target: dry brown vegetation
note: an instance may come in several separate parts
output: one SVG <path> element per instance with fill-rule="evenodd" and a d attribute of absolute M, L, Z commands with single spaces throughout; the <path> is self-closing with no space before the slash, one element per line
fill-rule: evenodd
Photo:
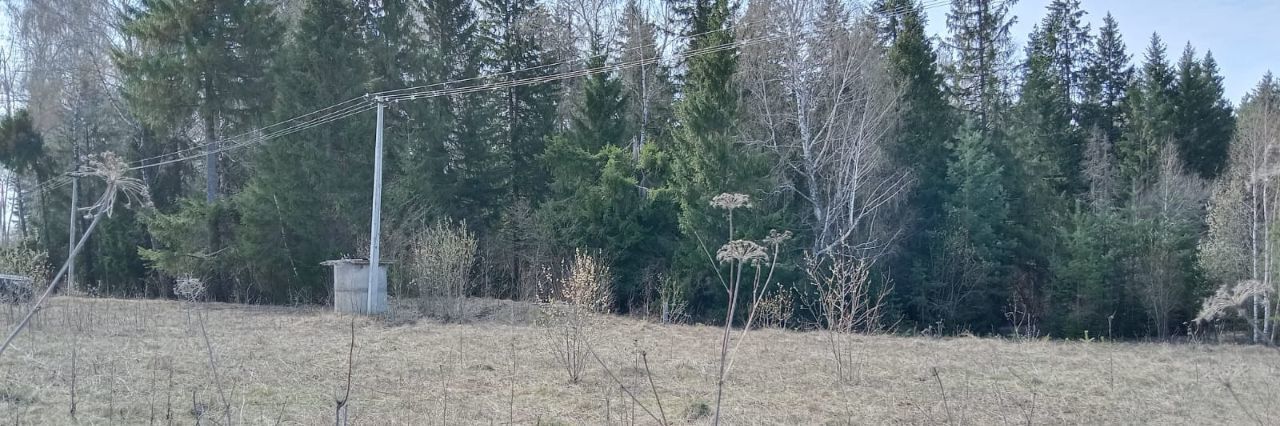
<path fill-rule="evenodd" d="M 885 336 L 852 336 L 852 379 L 838 384 L 824 334 L 771 329 L 754 332 L 739 352 L 725 392 L 724 420 L 728 424 L 849 424 L 910 423 L 997 424 L 1020 423 L 1263 423 L 1280 416 L 1275 378 L 1280 376 L 1280 352 L 1265 347 L 1008 340 L 977 338 L 932 339 Z M 0 361 L 0 424 L 66 424 L 76 421 L 84 423 L 192 424 L 198 415 L 206 422 L 224 422 L 201 333 L 184 310 L 201 308 L 235 424 L 332 424 L 335 402 L 345 392 L 352 319 L 318 307 L 297 308 L 56 297 Z M 407 303 L 391 318 L 357 318 L 348 413 L 353 424 L 582 424 L 653 423 L 596 363 L 587 364 L 580 383 L 570 384 L 533 322 L 535 306 L 487 300 L 469 300 L 480 316 L 471 324 L 445 324 L 428 320 L 408 320 L 416 307 Z M 721 328 L 706 326 L 663 325 L 627 318 L 603 318 L 591 347 L 645 406 L 656 408 L 638 352 L 644 352 L 667 418 L 676 424 L 708 424 L 714 397 Z M 22 313 L 0 306 L 0 321 L 9 328 Z"/>

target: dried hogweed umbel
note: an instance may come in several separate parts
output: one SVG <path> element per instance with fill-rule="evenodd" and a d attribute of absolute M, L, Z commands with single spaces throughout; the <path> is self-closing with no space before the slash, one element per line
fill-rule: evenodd
<path fill-rule="evenodd" d="M 723 193 L 716 196 L 711 200 L 710 205 L 716 208 L 728 210 L 733 210 L 739 208 L 748 208 L 753 207 L 749 196 L 745 194 L 735 193 Z"/>
<path fill-rule="evenodd" d="M 717 250 L 716 259 L 723 263 L 739 262 L 756 264 L 768 258 L 767 252 L 765 248 L 757 243 L 747 240 L 735 240 L 727 243 Z"/>

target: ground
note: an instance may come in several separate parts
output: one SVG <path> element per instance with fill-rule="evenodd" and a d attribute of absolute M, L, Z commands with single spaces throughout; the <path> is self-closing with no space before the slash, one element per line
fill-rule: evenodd
<path fill-rule="evenodd" d="M 0 360 L 0 424 L 157 424 L 225 423 L 224 395 L 234 424 L 334 424 L 335 401 L 347 392 L 348 354 L 354 349 L 350 373 L 349 420 L 355 424 L 652 424 L 662 416 L 674 424 L 708 424 L 713 407 L 720 329 L 706 326 L 673 326 L 611 316 L 598 322 L 590 346 L 609 369 L 591 357 L 579 383 L 571 383 L 550 349 L 549 333 L 531 322 L 536 308 L 495 301 L 472 302 L 486 316 L 466 324 L 447 324 L 425 319 L 351 317 L 316 307 L 291 308 L 163 301 L 56 297 Z M 1198 344 L 1154 344 L 880 336 L 848 336 L 851 378 L 837 380 L 828 334 L 782 330 L 751 331 L 734 356 L 723 404 L 725 424 L 936 424 L 1083 423 L 1264 424 L 1280 417 L 1280 351 L 1266 347 Z M 0 306 L 0 321 L 9 331 L 21 312 Z M 644 405 L 637 407 L 611 374 Z M 215 358 L 217 379 L 209 363 L 209 347 Z"/>

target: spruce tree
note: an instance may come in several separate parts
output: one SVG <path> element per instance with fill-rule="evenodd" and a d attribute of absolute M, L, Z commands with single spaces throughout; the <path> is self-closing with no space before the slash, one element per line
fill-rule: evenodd
<path fill-rule="evenodd" d="M 683 98 L 677 106 L 678 127 L 674 135 L 672 173 L 668 186 L 681 207 L 678 220 L 681 237 L 673 265 L 675 276 L 691 286 L 691 308 L 712 314 L 711 309 L 723 309 L 724 293 L 712 270 L 716 265 L 709 264 L 704 245 L 714 245 L 726 239 L 758 238 L 764 234 L 755 226 L 735 226 L 736 230 L 749 230 L 730 236 L 722 211 L 713 209 L 710 200 L 719 193 L 741 193 L 752 197 L 758 208 L 763 206 L 764 186 L 761 181 L 767 176 L 767 169 L 758 155 L 734 139 L 739 98 L 733 81 L 737 65 L 736 49 L 722 49 L 693 56 L 687 59 Z M 697 1 L 692 7 L 689 26 L 695 35 L 689 42 L 688 50 L 692 51 L 730 45 L 735 37 L 729 20 L 732 16 L 728 0 Z"/>
<path fill-rule="evenodd" d="M 986 0 L 953 0 L 947 16 L 947 25 L 950 33 L 944 45 L 951 56 L 951 60 L 945 71 L 950 93 L 957 108 L 975 120 L 977 125 L 986 132 L 993 132 L 1001 125 L 1002 115 L 1008 105 L 1008 84 L 1012 70 L 1013 45 L 1010 34 L 1010 28 L 1015 19 L 1009 15 L 1010 1 Z"/>
<path fill-rule="evenodd" d="M 1133 68 L 1130 64 L 1130 55 L 1126 52 L 1126 48 L 1115 19 L 1108 13 L 1103 22 L 1096 40 L 1086 75 L 1085 96 L 1083 101 L 1081 125 L 1088 131 L 1097 128 L 1105 136 L 1108 149 L 1121 139 L 1121 131 L 1125 128 L 1127 121 L 1123 108 L 1130 81 L 1133 77 Z"/>
<path fill-rule="evenodd" d="M 172 216 L 158 215 L 148 219 L 154 250 L 145 256 L 168 274 L 200 274 L 209 285 L 211 297 L 228 297 L 235 268 L 226 248 L 233 235 L 234 214 L 228 203 L 218 201 L 219 193 L 242 182 L 242 175 L 220 169 L 221 139 L 261 123 L 271 100 L 270 68 L 281 33 L 281 26 L 275 18 L 272 5 L 262 0 L 144 0 L 125 12 L 121 33 L 135 42 L 132 48 L 113 52 L 113 59 L 122 76 L 123 95 L 130 110 L 146 128 L 165 136 L 146 140 L 185 143 L 181 136 L 191 117 L 197 117 L 204 139 L 205 204 L 182 203 Z M 164 223 L 175 223 L 204 228 L 197 232 L 189 229 L 165 228 Z M 171 145 L 159 148 L 170 153 L 181 146 Z"/>
<path fill-rule="evenodd" d="M 937 59 L 931 41 L 925 34 L 926 18 L 918 4 L 912 0 L 883 0 L 873 5 L 880 39 L 887 44 L 887 59 L 896 84 L 902 92 L 899 110 L 900 119 L 897 137 L 890 150 L 896 164 L 911 171 L 916 183 L 909 197 L 910 211 L 916 212 L 914 221 L 908 224 L 901 255 L 895 257 L 895 263 L 901 262 L 901 267 L 892 268 L 898 273 L 895 281 L 902 295 L 915 294 L 924 289 L 923 283 L 928 281 L 927 259 L 940 253 L 930 253 L 931 242 L 941 237 L 944 231 L 945 201 L 950 190 L 946 172 L 950 154 L 948 143 L 955 131 L 955 115 L 943 92 L 943 79 L 937 68 Z M 908 312 L 920 312 L 919 308 L 909 307 Z"/>
<path fill-rule="evenodd" d="M 542 207 L 542 216 L 552 222 L 560 244 L 567 249 L 581 248 L 598 252 L 610 260 L 617 279 L 614 294 L 618 301 L 638 300 L 644 268 L 669 256 L 672 225 L 660 203 L 653 202 L 640 190 L 636 163 L 631 159 L 629 149 L 625 148 L 635 131 L 628 117 L 629 102 L 620 78 L 610 73 L 599 73 L 587 77 L 583 83 L 582 96 L 567 129 L 549 142 L 544 161 L 552 176 L 551 195 Z M 607 54 L 598 38 L 593 46 L 588 66 L 592 68 L 604 67 Z M 621 305 L 624 310 L 631 306 Z"/>
<path fill-rule="evenodd" d="M 985 136 L 975 122 L 970 120 L 960 132 L 954 149 L 955 155 L 947 169 L 947 179 L 953 190 L 946 201 L 947 227 L 943 246 L 948 254 L 957 256 L 933 272 L 932 297 L 955 301 L 958 305 L 942 313 L 950 315 L 931 319 L 982 327 L 1001 323 L 1001 311 L 1011 294 L 1006 279 L 1011 277 L 1012 234 L 1009 223 L 1014 213 L 1011 208 L 1010 192 L 1004 183 L 1008 173 L 994 140 Z"/>
<path fill-rule="evenodd" d="M 1126 182 L 1137 185 L 1147 184 L 1153 181 L 1159 155 L 1164 144 L 1173 142 L 1173 114 L 1174 76 L 1167 60 L 1165 46 L 1158 35 L 1153 34 L 1145 56 L 1145 61 L 1134 85 L 1130 89 L 1126 107 L 1129 123 L 1116 147 L 1116 152 L 1120 173 Z"/>
<path fill-rule="evenodd" d="M 1235 120 L 1231 106 L 1224 97 L 1222 80 L 1211 52 L 1206 54 L 1203 61 L 1196 59 L 1194 48 L 1188 43 L 1178 64 L 1177 77 L 1174 90 L 1172 136 L 1187 167 L 1205 179 L 1216 178 L 1227 164 L 1229 143 L 1233 136 Z"/>
<path fill-rule="evenodd" d="M 369 87 L 375 91 L 397 89 L 424 84 L 420 71 L 427 66 L 421 29 L 415 20 L 414 0 L 358 0 L 355 7 L 360 12 L 362 33 L 366 39 L 364 47 L 372 59 L 368 61 L 372 79 Z"/>
<path fill-rule="evenodd" d="M 1045 31 L 1054 34 L 1052 44 L 1055 48 L 1051 55 L 1058 76 L 1069 89 L 1070 100 L 1077 103 L 1084 97 L 1088 68 L 1093 55 L 1091 48 L 1093 41 L 1090 26 L 1082 21 L 1087 12 L 1080 8 L 1080 0 L 1054 0 L 1048 7 L 1049 13 L 1042 22 Z M 1078 119 L 1078 111 L 1073 109 L 1072 118 Z"/>
<path fill-rule="evenodd" d="M 495 130 L 499 139 L 496 149 L 502 157 L 506 190 L 513 199 L 538 200 L 543 194 L 547 178 L 537 159 L 544 149 L 544 141 L 556 128 L 556 104 L 559 86 L 556 82 L 506 87 L 494 93 L 496 103 Z M 556 72 L 552 55 L 533 23 L 539 14 L 546 13 L 535 0 L 479 0 L 479 6 L 485 18 L 480 22 L 484 47 L 483 57 L 490 71 L 500 76 L 497 81 L 513 81 L 547 76 Z"/>
<path fill-rule="evenodd" d="M 114 52 L 115 62 L 124 75 L 124 92 L 132 111 L 146 124 L 169 131 L 176 131 L 186 117 L 199 116 L 206 147 L 206 199 L 213 202 L 221 190 L 218 154 L 219 140 L 236 128 L 254 123 L 270 101 L 267 70 L 280 35 L 280 26 L 274 17 L 272 5 L 261 0 L 143 0 L 139 6 L 128 10 L 121 32 L 139 42 L 141 49 Z"/>
<path fill-rule="evenodd" d="M 1076 126 L 1076 105 L 1071 95 L 1082 81 L 1082 64 L 1076 60 L 1085 54 L 1073 50 L 1081 50 L 1085 47 L 1079 40 L 1082 36 L 1077 28 L 1071 28 L 1074 22 L 1078 28 L 1079 11 L 1065 8 L 1063 1 L 1055 1 L 1050 7 L 1050 13 L 1032 33 L 1027 51 L 1026 72 L 1015 113 L 1017 142 L 1014 146 L 1025 170 L 1042 180 L 1056 193 L 1072 194 L 1080 189 L 1077 171 L 1081 158 L 1083 146 L 1082 135 Z"/>
<path fill-rule="evenodd" d="M 502 166 L 494 142 L 494 102 L 490 92 L 475 92 L 431 97 L 417 102 L 426 102 L 429 116 L 420 119 L 430 125 L 401 148 L 399 155 L 401 180 L 396 185 L 396 193 L 402 204 L 455 219 L 464 219 L 473 227 L 484 228 L 496 221 L 506 181 L 502 176 Z M 424 80 L 442 84 L 442 88 L 468 87 L 481 83 L 482 62 L 477 60 L 483 51 L 476 14 L 470 0 L 429 0 L 422 3 L 420 12 L 424 23 L 424 37 L 429 40 L 428 66 L 424 71 Z"/>
<path fill-rule="evenodd" d="M 235 197 L 243 228 L 237 233 L 239 254 L 249 261 L 251 280 L 263 286 L 262 292 L 282 301 L 292 295 L 317 300 L 327 294 L 324 268 L 319 263 L 359 249 L 356 244 L 367 232 L 372 176 L 372 115 L 368 113 L 269 141 L 255 154 L 254 173 L 246 189 Z M 313 111 L 316 105 L 331 105 L 362 95 L 370 79 L 362 54 L 367 49 L 360 32 L 361 16 L 351 2 L 344 0 L 308 0 L 274 71 L 277 98 L 272 112 L 279 121 Z"/>

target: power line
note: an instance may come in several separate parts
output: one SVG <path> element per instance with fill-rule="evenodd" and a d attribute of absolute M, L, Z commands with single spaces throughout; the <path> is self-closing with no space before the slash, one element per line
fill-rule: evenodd
<path fill-rule="evenodd" d="M 447 86 L 534 71 L 540 69 L 565 65 L 611 54 L 605 53 L 583 57 L 511 71 L 430 84 L 376 92 L 362 97 L 357 97 L 257 129 L 218 139 L 224 146 L 210 152 L 205 148 L 211 144 L 203 143 L 176 151 L 134 161 L 130 170 L 137 170 L 181 162 L 203 157 L 209 154 L 229 151 L 302 131 L 368 111 L 377 107 L 371 98 L 390 102 L 409 101 L 425 98 L 449 96 L 539 84 L 659 63 L 665 60 L 677 61 L 700 55 L 738 48 L 771 41 L 801 36 L 808 32 L 821 30 L 841 22 L 807 28 L 792 34 L 775 34 L 734 41 L 718 45 L 684 51 L 668 58 L 660 55 L 624 62 L 540 76 L 460 87 Z M 765 18 L 751 23 L 692 34 L 686 37 L 695 37 L 767 23 L 773 18 Z M 933 0 L 920 3 L 921 11 L 946 4 L 949 0 Z M 657 42 L 628 48 L 622 51 L 656 47 Z M 909 11 L 901 7 L 886 14 L 899 16 Z M 434 87 L 447 87 L 442 89 L 426 90 Z M 288 125 L 282 129 L 268 130 Z M 813 23 L 810 19 L 803 24 Z"/>
<path fill-rule="evenodd" d="M 309 119 L 318 114 L 335 109 L 353 105 L 353 102 L 360 103 L 368 103 L 367 97 L 359 96 L 329 106 L 321 109 L 300 115 L 263 127 L 243 132 L 235 135 L 219 138 L 217 143 L 227 142 L 240 138 L 253 136 L 253 135 L 266 132 L 270 129 L 291 123 L 300 120 Z M 206 142 L 172 152 L 166 153 L 133 161 L 128 164 L 132 166 L 143 165 L 172 156 L 180 155 L 186 152 L 198 150 L 207 146 L 211 143 Z"/>

